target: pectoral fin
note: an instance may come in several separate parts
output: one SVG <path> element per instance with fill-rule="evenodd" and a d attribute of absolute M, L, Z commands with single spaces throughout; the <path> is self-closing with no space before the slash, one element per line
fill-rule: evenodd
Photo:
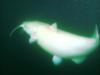
<path fill-rule="evenodd" d="M 37 39 L 37 37 L 35 36 L 31 36 L 29 40 L 29 42 L 30 44 L 35 42 Z"/>
<path fill-rule="evenodd" d="M 78 64 L 82 63 L 85 59 L 87 57 L 84 56 L 82 57 L 77 57 L 72 59 L 72 61 L 76 63 L 77 64 Z"/>
<path fill-rule="evenodd" d="M 53 64 L 55 65 L 59 65 L 62 61 L 63 60 L 59 57 L 55 55 L 54 55 L 52 59 Z"/>

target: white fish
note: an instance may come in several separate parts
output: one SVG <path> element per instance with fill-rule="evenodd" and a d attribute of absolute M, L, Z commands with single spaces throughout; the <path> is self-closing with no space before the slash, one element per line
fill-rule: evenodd
<path fill-rule="evenodd" d="M 94 36 L 90 38 L 88 37 L 81 36 L 67 32 L 64 31 L 57 28 L 57 24 L 55 23 L 51 25 L 46 23 L 37 21 L 32 21 L 34 22 L 25 22 L 21 24 L 21 25 L 17 28 L 22 27 L 25 32 L 30 36 L 29 41 L 29 43 L 37 42 L 38 45 L 44 49 L 42 50 L 44 50 L 49 53 L 53 55 L 52 61 L 55 65 L 59 65 L 62 61 L 63 57 L 65 59 L 70 59 L 74 62 L 78 64 L 82 63 L 85 59 L 87 55 L 88 55 L 95 50 L 95 49 L 99 44 L 99 35 L 98 30 L 96 25 L 95 31 L 93 35 Z M 11 33 L 12 34 L 16 29 Z"/>

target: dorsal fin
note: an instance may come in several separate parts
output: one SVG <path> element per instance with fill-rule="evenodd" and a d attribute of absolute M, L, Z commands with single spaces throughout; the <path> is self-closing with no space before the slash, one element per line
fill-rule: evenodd
<path fill-rule="evenodd" d="M 57 29 L 57 23 L 53 23 L 52 26 L 53 28 Z"/>
<path fill-rule="evenodd" d="M 49 27 L 55 31 L 57 31 L 57 23 L 54 23 Z"/>

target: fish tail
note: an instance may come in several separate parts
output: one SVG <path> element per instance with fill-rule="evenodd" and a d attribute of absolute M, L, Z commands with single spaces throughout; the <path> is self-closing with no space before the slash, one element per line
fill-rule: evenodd
<path fill-rule="evenodd" d="M 96 38 L 94 39 L 99 40 L 99 33 L 97 23 L 95 29 L 93 36 L 93 38 Z"/>
<path fill-rule="evenodd" d="M 96 46 L 98 46 L 100 41 L 99 38 L 99 33 L 97 24 L 96 23 L 95 30 L 93 36 L 94 39 L 96 40 L 95 45 Z"/>

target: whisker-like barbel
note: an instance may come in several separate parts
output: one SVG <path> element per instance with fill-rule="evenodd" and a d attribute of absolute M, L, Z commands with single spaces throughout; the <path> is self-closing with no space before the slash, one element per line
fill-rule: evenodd
<path fill-rule="evenodd" d="M 9 37 L 11 37 L 14 33 L 15 32 L 19 29 L 22 28 L 22 25 L 16 27 L 10 32 Z"/>

